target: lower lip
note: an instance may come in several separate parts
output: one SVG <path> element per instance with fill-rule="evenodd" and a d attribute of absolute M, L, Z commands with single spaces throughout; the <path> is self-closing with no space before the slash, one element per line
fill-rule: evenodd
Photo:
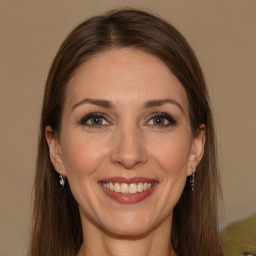
<path fill-rule="evenodd" d="M 133 194 L 127 194 L 117 193 L 106 188 L 101 185 L 100 185 L 102 189 L 105 193 L 108 196 L 112 199 L 120 203 L 125 204 L 133 204 L 138 203 L 144 200 L 150 196 L 154 191 L 157 185 L 155 183 L 154 186 L 142 192 L 140 192 Z"/>

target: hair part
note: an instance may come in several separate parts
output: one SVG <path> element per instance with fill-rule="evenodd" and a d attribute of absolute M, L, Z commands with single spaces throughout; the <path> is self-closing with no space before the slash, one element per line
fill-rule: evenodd
<path fill-rule="evenodd" d="M 83 240 L 81 223 L 78 206 L 72 194 L 68 184 L 64 191 L 59 190 L 57 175 L 50 160 L 48 147 L 45 136 L 45 128 L 50 124 L 55 134 L 61 133 L 61 125 L 63 106 L 65 99 L 65 93 L 68 83 L 80 65 L 96 54 L 107 49 L 130 47 L 150 53 L 162 60 L 181 83 L 186 91 L 189 104 L 189 113 L 192 132 L 195 136 L 200 124 L 205 124 L 206 143 L 204 155 L 197 168 L 195 189 L 192 193 L 188 179 L 180 199 L 174 209 L 171 242 L 174 249 L 178 255 L 187 256 L 211 256 L 222 255 L 221 247 L 218 232 L 218 214 L 217 209 L 218 193 L 220 189 L 217 167 L 216 145 L 213 122 L 208 95 L 203 74 L 193 51 L 182 35 L 172 26 L 162 19 L 142 11 L 129 9 L 113 10 L 102 16 L 97 16 L 81 23 L 68 36 L 62 44 L 52 64 L 46 84 L 42 109 L 36 170 L 34 189 L 34 200 L 33 227 L 29 255 L 46 256 L 60 256 L 65 255 L 76 256 Z"/>

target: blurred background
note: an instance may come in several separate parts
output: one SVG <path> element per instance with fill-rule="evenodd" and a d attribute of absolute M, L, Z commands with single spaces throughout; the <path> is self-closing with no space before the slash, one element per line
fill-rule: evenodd
<path fill-rule="evenodd" d="M 223 189 L 224 207 L 221 203 L 220 218 L 221 229 L 223 229 L 233 222 L 252 216 L 256 211 L 256 192 L 255 188 L 256 174 L 255 160 L 256 156 L 256 21 L 256 0 L 250 0 L 157 0 L 132 0 L 128 1 L 108 0 L 72 0 L 46 0 L 42 1 L 22 0 L 0 0 L 0 157 L 0 256 L 16 256 L 25 255 L 28 241 L 32 205 L 31 200 L 36 156 L 39 121 L 44 86 L 49 68 L 60 44 L 73 27 L 85 19 L 94 15 L 103 13 L 113 8 L 128 7 L 140 8 L 158 15 L 172 23 L 187 39 L 195 51 L 204 72 L 209 90 L 215 117 L 218 138 L 221 178 Z M 256 230 L 255 221 L 247 224 L 253 237 L 250 236 L 256 247 Z M 234 236 L 229 232 L 225 232 L 226 245 L 231 242 Z"/>

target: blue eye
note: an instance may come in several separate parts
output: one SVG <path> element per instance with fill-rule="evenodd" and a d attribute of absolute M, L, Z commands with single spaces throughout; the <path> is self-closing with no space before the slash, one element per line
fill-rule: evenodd
<path fill-rule="evenodd" d="M 147 123 L 149 125 L 163 127 L 167 127 L 171 125 L 176 125 L 177 123 L 177 122 L 171 115 L 164 113 L 154 113 L 150 115 L 149 120 Z"/>
<path fill-rule="evenodd" d="M 96 113 L 91 113 L 81 118 L 78 123 L 82 125 L 84 125 L 91 128 L 101 128 L 99 127 L 110 125 L 110 123 L 107 118 L 104 114 L 95 112 Z M 177 121 L 170 115 L 166 113 L 153 113 L 146 119 L 148 120 L 146 124 L 149 126 L 152 126 L 162 128 L 177 124 Z"/>
<path fill-rule="evenodd" d="M 79 124 L 85 125 L 91 127 L 99 127 L 104 125 L 108 125 L 109 123 L 106 119 L 104 114 L 100 113 L 91 113 L 87 115 L 80 119 Z"/>

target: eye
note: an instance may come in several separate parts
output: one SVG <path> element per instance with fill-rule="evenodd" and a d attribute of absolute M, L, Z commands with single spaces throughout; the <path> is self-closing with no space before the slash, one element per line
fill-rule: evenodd
<path fill-rule="evenodd" d="M 110 124 L 107 119 L 105 115 L 101 113 L 91 113 L 83 117 L 79 120 L 79 124 L 89 126 L 87 127 L 97 128 L 101 126 L 109 125 Z"/>
<path fill-rule="evenodd" d="M 153 113 L 149 116 L 148 120 L 147 125 L 153 126 L 166 127 L 177 124 L 177 121 L 170 115 L 166 113 Z"/>

